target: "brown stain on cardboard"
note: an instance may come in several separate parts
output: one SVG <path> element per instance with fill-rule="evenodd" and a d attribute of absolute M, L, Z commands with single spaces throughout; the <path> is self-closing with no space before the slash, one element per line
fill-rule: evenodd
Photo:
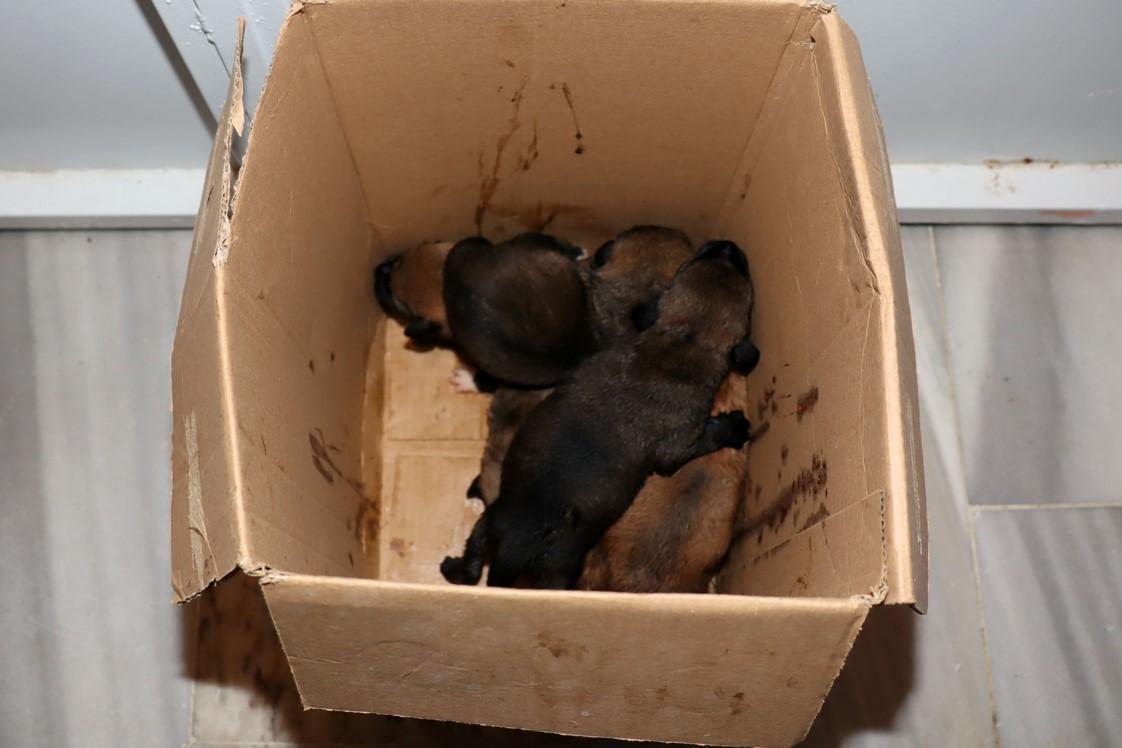
<path fill-rule="evenodd" d="M 746 535 L 757 533 L 757 542 L 762 542 L 764 528 L 774 530 L 783 524 L 797 499 L 802 496 L 816 497 L 825 491 L 828 478 L 827 465 L 821 455 L 816 453 L 812 457 L 811 465 L 801 470 L 794 480 L 754 519 L 734 534 L 734 541 Z"/>
<path fill-rule="evenodd" d="M 576 645 L 561 637 L 555 635 L 551 632 L 546 631 L 539 634 L 537 638 L 537 646 L 547 650 L 555 658 L 570 657 L 580 662 L 588 651 L 584 645 Z"/>
<path fill-rule="evenodd" d="M 749 441 L 753 443 L 770 431 L 770 421 L 764 421 L 757 426 L 751 431 Z"/>
<path fill-rule="evenodd" d="M 395 537 L 390 540 L 389 545 L 390 550 L 394 552 L 398 557 L 403 558 L 407 555 L 408 549 L 407 543 L 403 538 Z"/>
<path fill-rule="evenodd" d="M 762 420 L 769 409 L 774 409 L 774 399 L 776 392 L 775 388 L 766 388 L 761 398 L 758 402 L 756 407 L 758 420 Z"/>
<path fill-rule="evenodd" d="M 800 526 L 798 531 L 801 532 L 809 528 L 822 521 L 830 516 L 830 512 L 826 507 L 824 503 L 820 503 L 816 510 L 812 514 L 808 516 L 805 522 Z"/>
<path fill-rule="evenodd" d="M 572 117 L 575 133 L 576 146 L 573 152 L 577 155 L 582 155 L 585 151 L 583 143 L 583 134 L 575 108 L 571 90 L 566 82 L 562 82 L 561 87 L 562 93 Z"/>
<path fill-rule="evenodd" d="M 819 391 L 817 386 L 812 386 L 808 391 L 799 397 L 796 408 L 796 414 L 797 420 L 801 422 L 803 416 L 811 412 L 819 399 Z"/>
<path fill-rule="evenodd" d="M 474 217 L 477 234 L 483 235 L 482 224 L 491 201 L 500 183 L 499 173 L 505 151 L 514 135 L 520 127 L 519 114 L 524 93 L 527 83 L 527 79 L 523 78 L 518 89 L 511 99 L 512 109 L 507 131 L 497 138 L 495 154 L 489 174 L 485 175 L 483 153 L 479 154 L 477 164 L 481 179 L 478 197 Z"/>
<path fill-rule="evenodd" d="M 780 456 L 781 460 L 781 464 L 786 464 L 787 459 L 789 455 L 789 448 L 785 443 L 781 448 Z"/>
<path fill-rule="evenodd" d="M 519 163 L 518 170 L 523 171 L 528 171 L 533 163 L 539 158 L 540 154 L 538 146 L 539 139 L 538 130 L 538 121 L 534 120 L 532 138 L 525 151 L 521 154 Z"/>

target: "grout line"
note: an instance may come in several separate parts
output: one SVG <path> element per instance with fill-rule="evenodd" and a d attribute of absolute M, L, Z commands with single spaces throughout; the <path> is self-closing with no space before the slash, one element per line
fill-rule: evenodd
<path fill-rule="evenodd" d="M 943 340 L 945 373 L 947 378 L 948 396 L 954 430 L 955 444 L 962 476 L 961 490 L 966 501 L 966 528 L 971 551 L 971 563 L 983 650 L 987 689 L 990 710 L 993 745 L 997 748 L 1001 745 L 1000 723 L 998 718 L 994 676 L 982 592 L 981 578 L 976 529 L 976 512 L 971 504 L 966 475 L 965 450 L 963 443 L 956 388 L 951 362 L 951 340 L 946 311 L 935 231 L 933 226 L 928 226 L 929 244 L 934 266 L 937 303 Z"/>
<path fill-rule="evenodd" d="M 199 619 L 201 615 L 202 601 L 201 596 L 187 604 L 192 606 L 191 625 L 190 633 L 191 641 L 189 660 L 189 671 L 190 687 L 187 714 L 188 721 L 185 748 L 196 745 L 194 733 L 197 682 L 199 646 L 198 638 L 199 624 Z"/>
<path fill-rule="evenodd" d="M 972 508 L 979 512 L 1014 511 L 1043 510 L 1082 510 L 1105 509 L 1122 509 L 1122 502 L 1108 503 L 1082 502 L 1084 503 L 1059 503 L 1037 504 L 994 504 L 978 505 Z"/>

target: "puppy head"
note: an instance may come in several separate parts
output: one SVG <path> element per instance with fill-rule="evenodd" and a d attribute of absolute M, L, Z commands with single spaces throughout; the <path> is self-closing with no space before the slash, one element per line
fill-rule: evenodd
<path fill-rule="evenodd" d="M 374 287 L 376 298 L 384 311 L 404 324 L 406 335 L 419 345 L 432 345 L 448 339 L 449 333 L 443 297 L 443 269 L 446 258 L 453 245 L 451 242 L 434 242 L 424 244 L 386 259 L 375 268 Z"/>
<path fill-rule="evenodd" d="M 590 267 L 597 276 L 609 280 L 617 279 L 641 285 L 654 285 L 665 288 L 683 262 L 693 256 L 693 250 L 688 238 L 682 231 L 659 226 L 642 225 L 633 227 L 600 247 L 590 261 Z"/>
<path fill-rule="evenodd" d="M 706 242 L 694 257 L 681 266 L 667 291 L 657 302 L 656 312 L 646 311 L 646 321 L 666 330 L 680 330 L 707 346 L 728 351 L 747 338 L 750 331 L 753 291 L 746 257 L 737 245 L 730 240 Z M 751 356 L 748 352 L 742 351 L 740 356 Z"/>

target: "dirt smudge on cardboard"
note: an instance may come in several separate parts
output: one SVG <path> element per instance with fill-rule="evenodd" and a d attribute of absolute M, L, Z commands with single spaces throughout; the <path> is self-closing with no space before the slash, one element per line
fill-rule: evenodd
<path fill-rule="evenodd" d="M 812 386 L 808 391 L 799 397 L 796 408 L 796 414 L 797 420 L 801 422 L 803 416 L 812 412 L 819 399 L 819 391 L 817 386 Z"/>
<path fill-rule="evenodd" d="M 573 152 L 577 155 L 582 155 L 585 151 L 583 140 L 583 134 L 575 108 L 571 90 L 566 82 L 562 82 L 561 87 L 562 93 L 570 112 L 573 122 L 575 133 L 576 146 Z"/>

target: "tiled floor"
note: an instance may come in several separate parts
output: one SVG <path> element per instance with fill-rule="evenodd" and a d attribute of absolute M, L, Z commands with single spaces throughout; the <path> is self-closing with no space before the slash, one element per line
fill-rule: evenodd
<path fill-rule="evenodd" d="M 1122 692 L 1122 392 L 1116 384 L 1122 358 L 1122 228 L 908 227 L 904 234 L 920 384 L 932 555 L 930 613 L 922 618 L 902 609 L 875 609 L 808 740 L 808 745 L 989 746 L 1105 745 L 1122 743 L 1117 694 Z M 189 237 L 186 232 L 0 233 L 0 592 L 0 746 L 81 746 L 470 745 L 561 745 L 602 743 L 406 720 L 302 712 L 255 588 L 235 581 L 183 610 L 167 605 L 168 360 Z"/>

